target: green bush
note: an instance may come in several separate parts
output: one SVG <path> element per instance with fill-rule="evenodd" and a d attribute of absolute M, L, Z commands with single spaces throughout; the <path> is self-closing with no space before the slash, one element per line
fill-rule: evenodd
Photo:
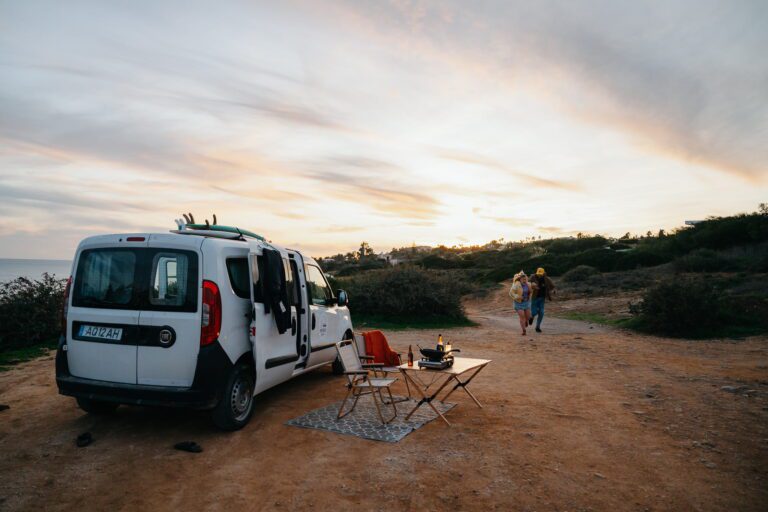
<path fill-rule="evenodd" d="M 579 265 L 564 273 L 561 279 L 566 282 L 578 282 L 583 281 L 592 276 L 600 273 L 596 268 L 586 265 Z"/>
<path fill-rule="evenodd" d="M 704 337 L 722 329 L 725 319 L 725 305 L 720 292 L 711 284 L 703 280 L 681 279 L 672 279 L 660 283 L 646 290 L 639 306 L 640 313 L 637 318 L 637 327 L 646 332 L 676 337 L 691 338 Z"/>
<path fill-rule="evenodd" d="M 728 265 L 725 259 L 712 249 L 701 248 L 695 250 L 688 254 L 674 261 L 674 266 L 677 271 L 682 272 L 712 272 L 723 271 Z"/>
<path fill-rule="evenodd" d="M 391 269 L 371 271 L 351 277 L 337 279 L 338 286 L 349 292 L 351 313 L 359 315 L 409 319 L 419 318 L 426 320 L 433 318 L 444 318 L 465 319 L 464 312 L 461 303 L 461 296 L 469 290 L 465 283 L 446 273 L 441 273 L 410 266 L 398 266 Z"/>
<path fill-rule="evenodd" d="M 727 291 L 727 282 L 697 278 L 693 279 L 678 278 L 666 280 L 646 290 L 639 307 L 635 308 L 636 317 L 630 325 L 644 332 L 682 338 L 703 338 L 719 336 L 731 336 L 764 332 L 768 326 L 768 320 L 765 315 L 768 307 L 768 301 L 761 297 L 743 296 L 735 296 Z"/>
<path fill-rule="evenodd" d="M 52 343 L 57 339 L 60 329 L 60 316 L 63 303 L 65 280 L 59 280 L 46 273 L 40 280 L 31 280 L 23 277 L 0 284 L 0 352 L 34 346 L 46 343 Z"/>

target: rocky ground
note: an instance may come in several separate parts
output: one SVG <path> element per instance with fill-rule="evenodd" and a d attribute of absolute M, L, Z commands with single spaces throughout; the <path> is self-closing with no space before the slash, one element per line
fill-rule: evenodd
<path fill-rule="evenodd" d="M 521 336 L 502 287 L 484 298 L 467 303 L 468 311 L 480 326 L 442 331 L 464 355 L 494 360 L 471 386 L 485 407 L 478 410 L 467 396 L 453 394 L 458 406 L 448 413 L 451 428 L 436 420 L 394 445 L 284 425 L 285 421 L 344 396 L 342 380 L 323 368 L 259 395 L 254 420 L 243 430 L 229 435 L 213 430 L 205 413 L 123 407 L 111 418 L 95 418 L 80 412 L 72 399 L 56 394 L 52 357 L 37 359 L 0 374 L 0 403 L 11 406 L 0 414 L 0 509 L 7 510 L 536 510 L 768 510 L 768 337 L 692 342 L 644 336 L 587 323 L 555 318 L 564 311 L 607 312 L 625 301 L 615 297 L 597 306 L 594 299 L 575 298 L 549 304 L 543 333 Z M 388 332 L 392 345 L 405 352 L 409 344 L 433 344 L 438 331 Z M 205 451 L 193 454 L 172 450 L 174 442 L 196 440 Z M 96 441 L 86 448 L 77 448 L 73 440 L 83 431 L 91 431 Z"/>

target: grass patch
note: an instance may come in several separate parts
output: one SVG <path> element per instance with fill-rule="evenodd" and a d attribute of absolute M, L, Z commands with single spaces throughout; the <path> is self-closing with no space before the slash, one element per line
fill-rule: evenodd
<path fill-rule="evenodd" d="M 1 352 L 0 353 L 0 371 L 7 371 L 13 365 L 32 360 L 42 356 L 48 355 L 48 351 L 56 348 L 56 343 L 51 343 Z"/>
<path fill-rule="evenodd" d="M 461 319 L 453 317 L 429 317 L 425 318 L 372 315 L 353 315 L 353 323 L 356 328 L 377 328 L 391 330 L 424 329 L 435 329 L 461 327 L 473 327 L 478 325 L 478 324 L 466 318 Z"/>
<path fill-rule="evenodd" d="M 597 313 L 577 312 L 567 312 L 556 315 L 556 316 L 561 318 L 587 322 L 602 325 L 621 327 L 629 327 L 632 322 L 633 318 L 610 318 Z"/>

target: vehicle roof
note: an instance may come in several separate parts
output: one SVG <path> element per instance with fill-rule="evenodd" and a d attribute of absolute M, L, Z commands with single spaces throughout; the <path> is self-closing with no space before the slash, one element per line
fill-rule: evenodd
<path fill-rule="evenodd" d="M 123 233 L 96 235 L 83 239 L 78 246 L 78 251 L 89 248 L 122 246 L 131 247 L 146 247 L 150 241 L 154 242 L 165 240 L 172 241 L 176 244 L 180 243 L 193 248 L 200 248 L 205 240 L 207 245 L 213 244 L 219 246 L 239 247 L 246 248 L 250 245 L 255 245 L 265 248 L 274 248 L 283 252 L 288 250 L 300 253 L 305 262 L 316 264 L 315 260 L 298 250 L 287 248 L 272 243 L 250 238 L 246 240 L 223 238 L 201 234 L 182 234 L 171 232 L 141 233 Z M 132 238 L 145 238 L 142 242 L 128 241 Z"/>

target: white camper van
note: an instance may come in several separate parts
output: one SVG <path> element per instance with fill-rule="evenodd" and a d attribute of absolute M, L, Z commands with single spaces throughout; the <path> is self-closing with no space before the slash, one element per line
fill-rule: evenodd
<path fill-rule="evenodd" d="M 297 251 L 278 247 L 255 234 L 236 228 L 187 224 L 177 220 L 180 229 L 167 233 L 97 235 L 83 240 L 77 250 L 67 291 L 62 334 L 56 357 L 57 385 L 61 394 L 75 397 L 80 407 L 90 413 L 112 412 L 119 404 L 181 406 L 212 410 L 213 421 L 222 429 L 233 430 L 246 425 L 253 411 L 253 396 L 304 372 L 336 361 L 335 342 L 354 338 L 346 294 L 342 289 L 335 296 L 317 262 Z"/>

